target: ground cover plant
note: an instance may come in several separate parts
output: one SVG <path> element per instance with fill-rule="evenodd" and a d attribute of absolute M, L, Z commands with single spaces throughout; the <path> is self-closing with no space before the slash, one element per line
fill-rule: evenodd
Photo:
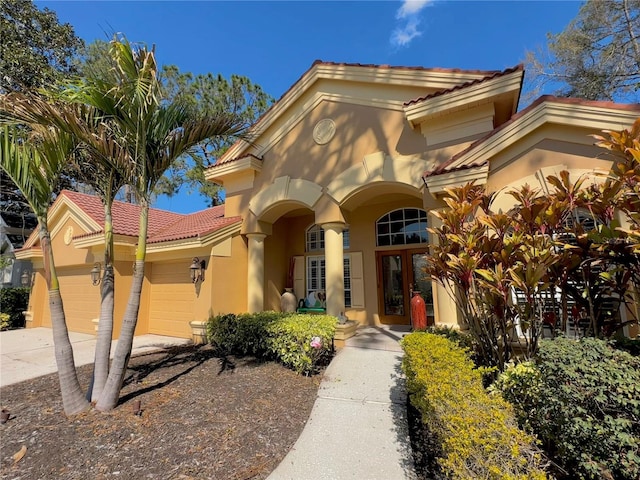
<path fill-rule="evenodd" d="M 274 362 L 264 362 L 252 357 L 237 358 L 233 356 L 219 357 L 211 346 L 188 346 L 131 358 L 118 407 L 107 414 L 91 410 L 69 418 L 61 413 L 61 402 L 56 392 L 59 388 L 55 373 L 0 389 L 1 406 L 11 411 L 11 419 L 0 427 L 0 478 L 31 480 L 60 478 L 69 479 L 198 479 L 215 478 L 233 480 L 264 479 L 280 462 L 298 438 L 308 418 L 315 399 L 321 376 L 302 376 Z M 89 384 L 92 365 L 78 368 L 81 384 Z M 26 452 L 18 462 L 12 457 L 25 446 Z M 135 401 L 141 401 L 141 415 L 134 414 Z"/>

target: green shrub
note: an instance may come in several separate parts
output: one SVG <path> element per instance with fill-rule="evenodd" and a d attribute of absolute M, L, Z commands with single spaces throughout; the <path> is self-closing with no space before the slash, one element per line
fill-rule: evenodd
<path fill-rule="evenodd" d="M 616 338 L 613 342 L 614 347 L 627 352 L 636 357 L 640 356 L 640 337 L 633 339 L 622 337 L 620 338 Z"/>
<path fill-rule="evenodd" d="M 421 412 L 423 420 L 442 446 L 442 458 L 438 461 L 448 478 L 455 479 L 483 478 L 490 479 L 545 479 L 546 475 L 541 466 L 541 459 L 532 437 L 517 428 L 513 412 L 508 403 L 498 396 L 489 396 L 482 385 L 483 369 L 476 369 L 464 350 L 444 337 L 428 333 L 417 332 L 404 337 L 402 344 L 405 354 L 403 362 L 411 403 Z"/>
<path fill-rule="evenodd" d="M 263 357 L 268 354 L 267 339 L 267 325 L 291 314 L 276 312 L 261 312 L 254 314 L 227 314 L 215 316 L 210 318 L 207 325 L 207 339 L 221 354 L 248 355 Z"/>
<path fill-rule="evenodd" d="M 620 350 L 613 349 L 606 341 L 590 338 L 577 341 L 565 338 L 558 338 L 541 342 L 536 365 L 530 364 L 509 368 L 496 383 L 496 387 L 515 408 L 521 425 L 529 431 L 536 434 L 553 460 L 567 473 L 558 472 L 558 478 L 585 479 L 640 479 L 640 359 Z"/>
<path fill-rule="evenodd" d="M 0 313 L 0 330 L 5 330 L 9 328 L 10 324 L 10 315 L 5 313 Z"/>
<path fill-rule="evenodd" d="M 294 314 L 271 323 L 267 326 L 269 351 L 281 362 L 298 373 L 303 374 L 315 373 L 319 365 L 325 364 L 333 353 L 333 339 L 337 322 L 337 318 L 326 315 L 314 315 Z"/>
<path fill-rule="evenodd" d="M 309 315 L 274 312 L 263 312 L 254 314 L 228 314 L 211 317 L 207 325 L 207 339 L 221 354 L 250 355 L 260 358 L 274 359 L 301 374 L 311 374 L 331 357 L 333 350 L 333 339 L 337 321 L 334 317 L 323 315 Z M 318 340 L 312 344 L 312 340 L 317 337 Z"/>
<path fill-rule="evenodd" d="M 7 327 L 3 327 L 3 329 L 10 328 L 21 328 L 25 326 L 25 320 L 23 312 L 28 309 L 29 292 L 29 288 L 19 287 L 0 288 L 0 304 L 1 312 L 10 315 L 9 323 Z"/>

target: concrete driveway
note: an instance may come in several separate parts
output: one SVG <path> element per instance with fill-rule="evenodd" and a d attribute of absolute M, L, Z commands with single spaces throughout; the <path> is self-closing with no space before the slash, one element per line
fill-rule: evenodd
<path fill-rule="evenodd" d="M 38 327 L 40 328 L 12 330 L 0 332 L 0 387 L 2 387 L 40 376 L 56 372 L 56 366 L 52 332 L 50 328 Z M 187 339 L 155 335 L 142 335 L 134 338 L 132 356 L 139 354 L 172 346 L 188 344 L 192 341 Z M 96 335 L 69 332 L 69 336 L 73 346 L 74 356 L 76 366 L 93 363 L 96 340 Z M 112 355 L 118 340 L 114 340 L 112 344 Z"/>

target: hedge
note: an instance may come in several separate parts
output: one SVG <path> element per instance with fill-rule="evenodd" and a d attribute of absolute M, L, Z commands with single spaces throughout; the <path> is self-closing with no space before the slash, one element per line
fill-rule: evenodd
<path fill-rule="evenodd" d="M 461 480 L 470 478 L 534 480 L 547 478 L 542 466 L 542 459 L 532 437 L 518 428 L 512 408 L 500 396 L 490 396 L 482 386 L 482 370 L 475 368 L 466 351 L 442 336 L 417 331 L 404 337 L 402 344 L 404 351 L 403 370 L 407 378 L 407 387 L 411 403 L 421 412 L 423 421 L 442 447 L 439 463 L 448 478 Z"/>
<path fill-rule="evenodd" d="M 312 315 L 271 312 L 263 312 L 254 314 L 227 314 L 214 316 L 209 319 L 207 326 L 208 340 L 221 354 L 250 355 L 266 359 L 273 359 L 301 374 L 311 374 L 316 372 L 320 366 L 328 362 L 333 353 L 333 339 L 337 322 L 335 317 L 324 315 Z"/>

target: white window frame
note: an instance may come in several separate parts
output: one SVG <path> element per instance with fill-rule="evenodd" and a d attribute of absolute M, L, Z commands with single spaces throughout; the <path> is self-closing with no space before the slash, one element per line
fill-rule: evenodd
<path fill-rule="evenodd" d="M 313 292 L 320 291 L 326 292 L 326 282 L 325 255 L 308 255 L 306 259 L 305 291 L 307 296 Z M 344 292 L 345 308 L 350 308 L 352 303 L 351 268 L 351 260 L 350 255 L 346 254 L 343 256 L 344 268 Z"/>

